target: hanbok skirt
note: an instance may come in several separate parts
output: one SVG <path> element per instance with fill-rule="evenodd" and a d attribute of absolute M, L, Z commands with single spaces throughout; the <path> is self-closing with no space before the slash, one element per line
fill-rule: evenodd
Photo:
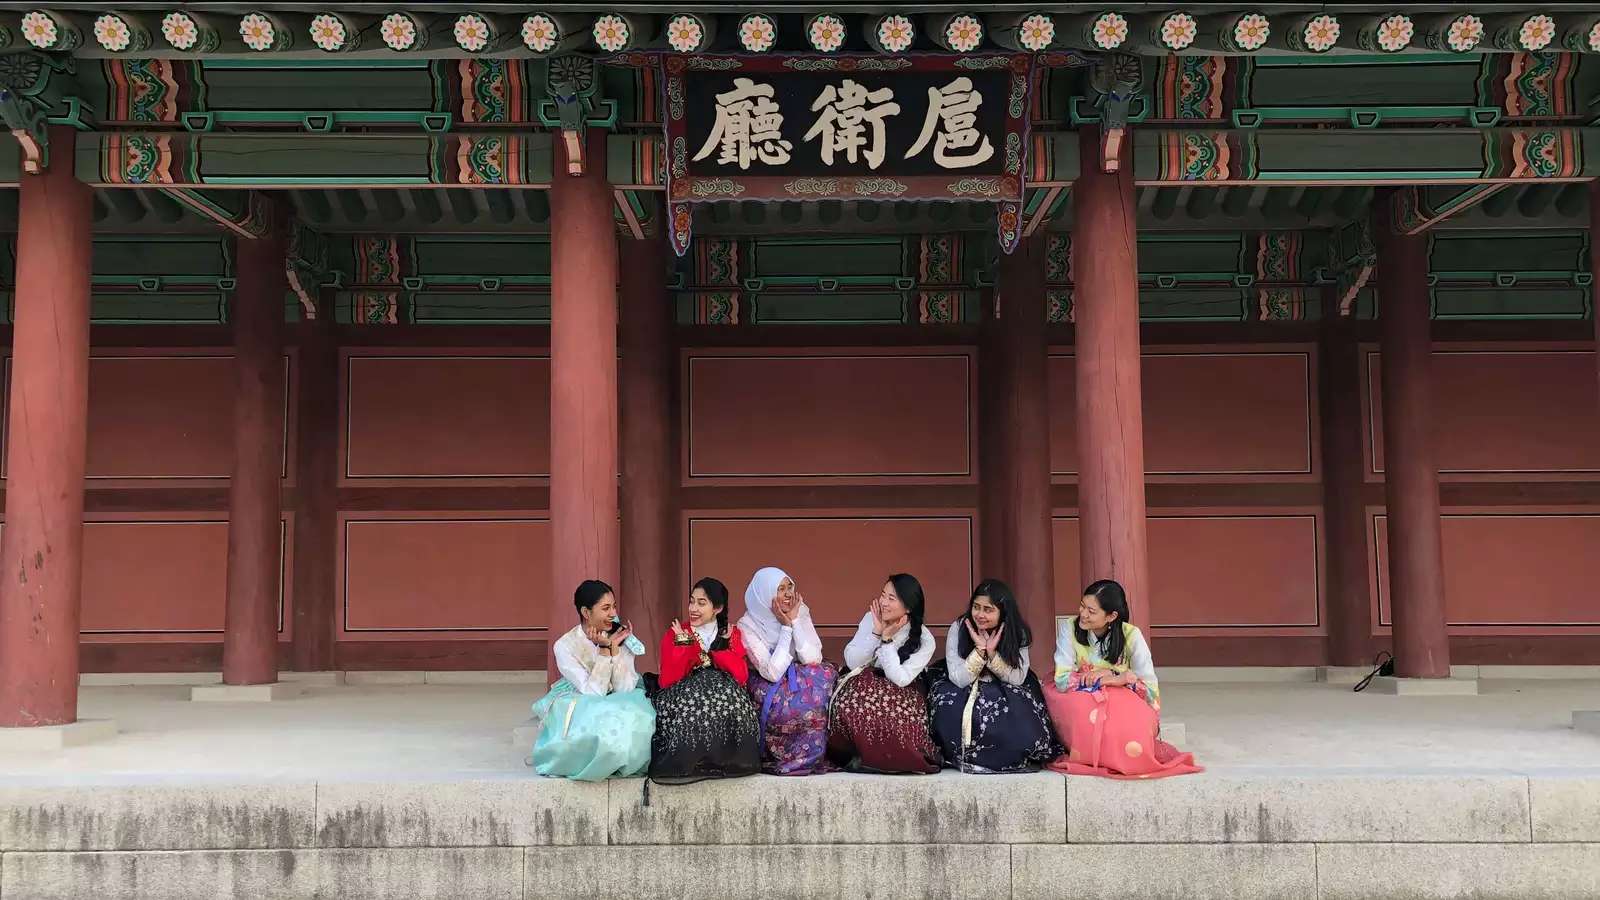
<path fill-rule="evenodd" d="M 1064 752 L 1054 735 L 1037 677 L 1030 672 L 1021 686 L 998 680 L 979 679 L 963 689 L 944 677 L 937 677 L 928 695 L 933 736 L 947 764 L 967 773 L 1003 773 L 1039 770 Z"/>
<path fill-rule="evenodd" d="M 804 664 L 792 663 L 778 683 L 771 682 L 752 671 L 748 680 L 748 691 L 758 711 L 758 722 L 762 742 L 761 762 L 764 772 L 777 775 L 804 775 L 826 770 L 825 754 L 828 730 L 828 705 L 837 680 L 837 670 L 828 663 Z"/>
<path fill-rule="evenodd" d="M 1063 692 L 1052 685 L 1044 688 L 1044 697 L 1053 723 L 1068 752 L 1050 764 L 1051 769 L 1069 774 L 1090 775 L 1120 779 L 1147 779 L 1203 771 L 1194 762 L 1192 754 L 1182 752 L 1158 739 L 1159 719 L 1157 712 L 1133 690 L 1123 686 L 1103 687 L 1091 690 L 1073 689 Z"/>
<path fill-rule="evenodd" d="M 557 682 L 544 697 L 533 704 L 533 714 L 541 723 L 530 763 L 540 775 L 597 781 L 617 776 L 626 777 L 644 774 L 650 763 L 651 738 L 655 727 L 656 712 L 642 689 L 604 695 L 579 694 L 566 679 Z"/>
<path fill-rule="evenodd" d="M 695 670 L 654 697 L 656 720 L 651 746 L 650 776 L 654 779 L 665 779 L 749 775 L 760 771 L 760 749 L 756 711 L 744 688 L 728 673 L 710 666 Z"/>
<path fill-rule="evenodd" d="M 930 736 L 928 725 L 928 701 L 920 680 L 902 688 L 896 685 L 875 668 L 867 668 L 843 681 L 833 700 L 828 733 L 828 755 L 835 764 L 852 770 L 885 773 L 935 773 L 941 768 L 941 757 Z"/>

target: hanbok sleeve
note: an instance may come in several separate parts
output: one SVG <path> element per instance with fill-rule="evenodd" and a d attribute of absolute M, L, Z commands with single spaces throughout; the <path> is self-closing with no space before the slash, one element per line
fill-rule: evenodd
<path fill-rule="evenodd" d="M 743 638 L 746 655 L 755 672 L 771 683 L 781 680 L 790 662 L 788 650 L 790 628 L 783 626 L 776 648 L 769 649 L 759 634 L 753 632 Z"/>
<path fill-rule="evenodd" d="M 862 620 L 855 635 L 844 649 L 844 660 L 847 668 L 855 669 L 872 664 L 879 647 L 882 643 L 881 638 L 872 632 L 872 617 L 870 611 Z"/>
<path fill-rule="evenodd" d="M 1074 621 L 1071 617 L 1057 621 L 1054 657 L 1054 681 L 1058 690 L 1066 690 L 1070 677 L 1075 669 L 1075 656 L 1072 646 L 1072 630 Z"/>
<path fill-rule="evenodd" d="M 814 665 L 822 662 L 823 652 L 822 642 L 807 610 L 803 610 L 795 619 L 792 629 L 786 626 L 784 631 L 792 639 L 793 659 L 804 665 Z M 781 636 L 777 644 L 782 647 L 785 639 Z"/>
<path fill-rule="evenodd" d="M 1025 647 L 1019 650 L 1019 665 L 1014 668 L 997 655 L 987 661 L 987 667 L 998 678 L 1005 682 L 1014 686 L 1021 686 L 1026 679 L 1030 666 L 1030 660 L 1029 649 Z"/>
<path fill-rule="evenodd" d="M 741 633 L 738 627 L 730 629 L 728 649 L 722 650 L 713 650 L 710 654 L 714 666 L 729 673 L 742 686 L 748 683 L 748 666 Z"/>
<path fill-rule="evenodd" d="M 876 657 L 878 665 L 888 679 L 899 687 L 909 686 L 921 674 L 931 660 L 936 648 L 936 642 L 932 634 L 927 628 L 923 626 L 920 646 L 902 663 L 899 654 L 899 648 L 893 644 L 884 644 L 880 642 Z"/>
<path fill-rule="evenodd" d="M 1151 652 L 1141 632 L 1135 629 L 1127 650 L 1130 671 L 1137 677 L 1145 689 L 1147 702 L 1158 695 L 1158 683 Z"/>
<path fill-rule="evenodd" d="M 558 670 L 563 678 L 580 694 L 597 695 L 608 694 L 612 681 L 611 658 L 603 655 L 599 656 L 592 671 L 588 668 L 562 643 L 558 641 L 554 650 Z"/>
<path fill-rule="evenodd" d="M 611 657 L 612 681 L 612 691 L 620 693 L 630 691 L 638 686 L 639 680 L 635 667 L 635 657 L 633 653 L 625 648 L 619 648 L 615 656 Z"/>
<path fill-rule="evenodd" d="M 946 653 L 947 677 L 957 688 L 968 688 L 983 670 L 984 661 L 976 646 L 964 660 L 959 654 L 959 636 L 964 626 L 962 620 L 958 620 L 949 629 L 946 640 Z"/>
<path fill-rule="evenodd" d="M 674 632 L 669 628 L 663 637 L 660 648 L 661 664 L 660 687 L 665 689 L 685 677 L 693 668 L 698 659 L 698 643 L 682 645 L 676 643 Z"/>

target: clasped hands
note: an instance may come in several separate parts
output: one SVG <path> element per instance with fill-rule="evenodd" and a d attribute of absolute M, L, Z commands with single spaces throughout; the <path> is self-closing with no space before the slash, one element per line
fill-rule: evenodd
<path fill-rule="evenodd" d="M 593 628 L 585 627 L 585 635 L 598 649 L 602 656 L 615 656 L 628 638 L 632 636 L 631 623 L 624 623 L 621 628 L 614 632 L 609 632 L 603 628 Z"/>
<path fill-rule="evenodd" d="M 985 633 L 979 631 L 969 618 L 963 620 L 968 634 L 973 642 L 974 647 L 982 656 L 986 660 L 991 659 L 996 651 L 1005 627 L 1003 623 L 993 630 Z"/>

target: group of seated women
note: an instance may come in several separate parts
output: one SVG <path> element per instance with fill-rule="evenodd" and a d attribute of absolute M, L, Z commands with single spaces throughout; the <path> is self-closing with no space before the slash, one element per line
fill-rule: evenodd
<path fill-rule="evenodd" d="M 924 625 L 923 587 L 909 574 L 890 575 L 843 651 L 843 672 L 824 660 L 821 640 L 792 577 L 772 566 L 756 572 L 745 593 L 746 614 L 730 626 L 728 588 L 707 577 L 694 584 L 683 616 L 661 635 L 659 677 L 638 675 L 634 662 L 645 648 L 620 618 L 613 590 L 601 581 L 585 581 L 574 594 L 579 623 L 553 645 L 561 678 L 533 707 L 540 726 L 531 761 L 538 774 L 586 780 L 642 775 L 666 782 L 751 774 L 801 775 L 840 770 L 886 773 L 933 773 L 946 766 L 970 773 L 1022 772 L 1046 768 L 1073 774 L 1142 779 L 1198 771 L 1192 758 L 1159 740 L 1159 688 L 1148 644 L 1129 618 L 1126 594 L 1116 581 L 1097 581 L 1084 590 L 1077 614 L 1057 621 L 1053 682 L 1043 687 L 1030 669 L 1031 634 L 1010 588 L 1002 580 L 986 579 L 974 588 L 965 613 L 950 627 L 939 662 L 934 634 Z"/>

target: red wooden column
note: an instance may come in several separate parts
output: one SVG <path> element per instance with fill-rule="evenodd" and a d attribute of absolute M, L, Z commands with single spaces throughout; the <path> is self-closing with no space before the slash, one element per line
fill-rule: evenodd
<path fill-rule="evenodd" d="M 676 496 L 677 460 L 673 394 L 675 365 L 672 300 L 666 289 L 667 249 L 664 239 L 625 240 L 622 250 L 629 264 L 621 270 L 620 381 L 621 478 L 620 492 L 622 577 L 619 585 L 626 612 L 649 652 L 654 653 L 657 641 L 679 609 L 688 589 L 677 575 L 678 515 Z"/>
<path fill-rule="evenodd" d="M 977 459 L 979 474 L 980 578 L 994 577 L 1009 581 L 1012 577 L 1012 564 L 1010 560 L 1010 518 L 1006 513 L 1009 489 L 1006 484 L 1008 469 L 1007 432 L 1002 423 L 1003 399 L 1011 379 L 1006 370 L 1010 362 L 999 334 L 998 291 L 989 288 L 982 296 L 979 329 L 978 372 L 978 434 Z"/>
<path fill-rule="evenodd" d="M 1426 235 L 1401 235 L 1392 230 L 1392 190 L 1379 191 L 1373 210 L 1378 255 L 1375 276 L 1377 281 L 1381 363 L 1381 384 L 1388 560 L 1388 595 L 1392 616 L 1396 675 L 1403 677 L 1445 678 L 1450 674 L 1448 636 L 1446 624 L 1437 465 L 1432 430 L 1432 360 Z"/>
<path fill-rule="evenodd" d="M 292 667 L 298 671 L 325 671 L 334 669 L 334 598 L 337 578 L 338 422 L 340 379 L 339 351 L 333 319 L 332 291 L 324 294 L 316 320 L 302 321 L 298 328 L 298 382 L 294 542 Z"/>
<path fill-rule="evenodd" d="M 1046 234 L 1040 233 L 1023 241 L 1010 255 L 1001 258 L 997 280 L 998 318 L 990 344 L 998 358 L 995 370 L 984 373 L 987 384 L 981 402 L 993 407 L 992 421 L 998 433 L 1005 435 L 996 454 L 985 459 L 999 464 L 981 474 L 998 475 L 997 484 L 984 490 L 995 495 L 988 512 L 998 514 L 1004 565 L 998 576 L 1008 581 L 1016 593 L 1022 613 L 1034 633 L 1033 668 L 1042 676 L 1052 670 L 1055 598 L 1051 517 L 1051 494 L 1048 423 L 1050 412 L 1046 375 L 1048 349 L 1046 333 Z"/>
<path fill-rule="evenodd" d="M 572 595 L 579 582 L 595 577 L 616 586 L 620 572 L 617 309 L 618 250 L 612 215 L 612 192 L 605 179 L 605 131 L 596 129 L 588 132 L 584 174 L 568 176 L 564 144 L 558 140 L 550 197 L 551 223 L 552 304 L 550 338 L 551 370 L 551 458 L 550 501 L 552 565 L 548 612 L 550 645 L 575 622 Z M 548 652 L 547 665 L 555 678 L 554 652 Z M 640 634 L 641 641 L 653 641 L 656 635 Z"/>
<path fill-rule="evenodd" d="M 1338 666 L 1358 666 L 1371 663 L 1374 642 L 1368 574 L 1367 527 L 1364 498 L 1365 436 L 1361 392 L 1361 368 L 1363 361 L 1354 317 L 1339 316 L 1337 292 L 1330 287 L 1325 293 L 1319 349 L 1321 434 L 1324 518 L 1327 557 L 1326 608 L 1328 623 L 1328 664 Z"/>
<path fill-rule="evenodd" d="M 271 684 L 277 681 L 278 616 L 280 595 L 284 393 L 283 338 L 287 284 L 283 230 L 274 223 L 266 236 L 236 241 L 238 285 L 230 312 L 235 358 L 234 443 L 229 505 L 227 592 L 223 657 L 223 682 L 227 685 Z"/>
<path fill-rule="evenodd" d="M 1591 316 L 1596 336 L 1596 359 L 1600 363 L 1600 180 L 1590 181 L 1589 198 L 1590 236 L 1590 256 L 1591 274 L 1596 276 L 1592 284 L 1591 307 Z M 1600 366 L 1597 366 L 1597 376 L 1600 376 Z"/>
<path fill-rule="evenodd" d="M 1136 252 L 1137 242 L 1130 133 L 1121 145 L 1122 161 L 1118 172 L 1106 173 L 1096 163 L 1101 155 L 1099 129 L 1091 127 L 1079 130 L 1083 171 L 1073 187 L 1072 271 L 1074 283 L 1076 402 L 1080 563 L 1084 581 L 1116 578 L 1127 590 L 1133 619 L 1149 635 L 1150 606 L 1146 526 L 1139 319 Z"/>
<path fill-rule="evenodd" d="M 54 164 L 39 175 L 23 175 L 20 186 L 11 384 L 8 402 L 9 446 L 4 528 L 0 533 L 0 675 L 0 727 L 72 724 L 77 719 L 88 378 L 92 192 L 73 177 L 74 130 L 53 126 L 48 133 Z"/>

